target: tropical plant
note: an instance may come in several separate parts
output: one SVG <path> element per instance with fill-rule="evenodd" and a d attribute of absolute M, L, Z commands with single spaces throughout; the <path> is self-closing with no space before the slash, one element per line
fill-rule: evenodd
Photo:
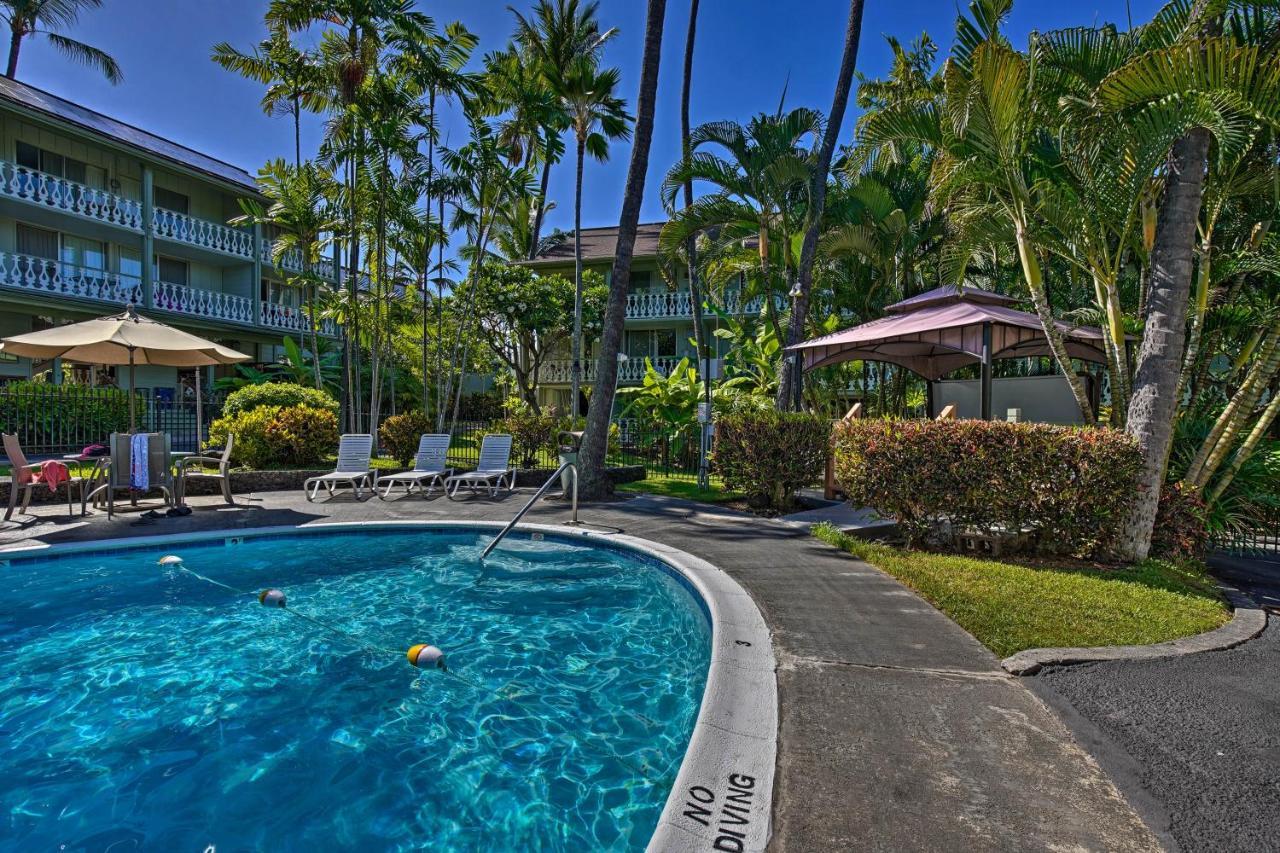
<path fill-rule="evenodd" d="M 102 8 L 103 0 L 0 0 L 0 19 L 8 25 L 10 32 L 10 46 L 5 76 L 15 80 L 23 40 L 35 35 L 43 35 L 55 50 L 77 63 L 96 69 L 114 86 L 123 81 L 123 74 L 117 61 L 106 52 L 65 35 L 60 32 L 76 25 L 83 10 Z"/>
<path fill-rule="evenodd" d="M 295 167 L 301 169 L 301 117 L 303 110 L 318 112 L 327 107 L 327 94 L 317 57 L 309 51 L 299 50 L 293 43 L 287 27 L 276 22 L 270 28 L 269 37 L 261 42 L 248 53 L 241 52 L 227 42 L 220 42 L 212 48 L 212 60 L 220 66 L 267 86 L 259 106 L 266 115 L 290 115 L 294 126 Z"/>
<path fill-rule="evenodd" d="M 273 382 L 264 384 L 246 386 L 230 393 L 223 404 L 222 412 L 224 416 L 233 416 L 262 407 L 286 407 L 304 405 L 311 408 L 318 408 L 330 410 L 336 414 L 338 410 L 338 402 L 326 392 L 291 383 Z"/>
<path fill-rule="evenodd" d="M 752 503 L 783 513 L 794 507 L 796 491 L 821 479 L 827 461 L 831 430 L 830 421 L 818 415 L 765 409 L 732 413 L 720 419 L 713 454 L 713 462 L 726 487 L 731 490 L 744 492 Z"/>

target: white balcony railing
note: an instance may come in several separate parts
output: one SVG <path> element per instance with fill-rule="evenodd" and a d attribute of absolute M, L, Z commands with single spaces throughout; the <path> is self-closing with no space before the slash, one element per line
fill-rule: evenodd
<path fill-rule="evenodd" d="M 668 292 L 631 293 L 627 296 L 626 319 L 687 319 L 693 317 L 693 306 L 690 294 L 686 291 Z M 744 301 L 738 292 L 729 292 L 724 296 L 721 308 L 730 315 L 745 315 L 758 314 L 764 304 L 763 297 L 756 297 Z M 775 296 L 775 304 L 779 310 L 785 310 L 786 300 L 780 296 Z M 711 316 L 711 312 L 706 312 L 707 316 Z"/>
<path fill-rule="evenodd" d="M 298 308 L 262 301 L 261 305 L 262 315 L 262 324 L 266 327 L 300 335 L 310 333 L 311 325 L 306 313 Z M 319 333 L 329 337 L 337 336 L 337 324 L 329 319 L 320 319 L 319 324 Z"/>
<path fill-rule="evenodd" d="M 572 376 L 571 372 L 572 362 L 568 359 L 548 360 L 542 364 L 539 375 L 539 382 L 549 384 L 567 384 L 571 382 Z M 645 358 L 630 358 L 619 365 L 618 380 L 620 384 L 632 384 L 641 382 L 646 372 Z M 659 357 L 651 360 L 656 371 L 668 376 L 680 361 L 681 357 Z M 592 382 L 596 379 L 597 359 L 588 359 L 583 362 L 584 371 L 583 382 Z M 715 360 L 712 365 L 713 377 L 719 373 L 719 361 Z M 689 365 L 694 366 L 692 357 Z"/>
<path fill-rule="evenodd" d="M 50 296 L 84 299 L 116 304 L 141 303 L 141 283 L 139 279 L 107 271 L 86 268 L 58 261 L 20 254 L 0 253 L 0 284 L 7 287 Z"/>
<path fill-rule="evenodd" d="M 0 161 L 0 194 L 9 197 L 137 231 L 141 231 L 143 222 L 141 203 L 62 178 L 23 167 L 9 161 Z"/>
<path fill-rule="evenodd" d="M 277 268 L 285 272 L 302 273 L 302 252 L 297 249 L 290 249 L 283 255 Z M 334 265 L 331 258 L 321 258 L 316 264 L 314 270 L 321 277 L 330 281 L 334 280 Z M 276 267 L 274 257 L 274 242 L 270 240 L 263 240 L 261 244 L 261 261 Z"/>
<path fill-rule="evenodd" d="M 206 319 L 250 325 L 254 323 L 254 304 L 251 298 L 196 288 L 168 282 L 157 281 L 152 283 L 153 307 L 162 310 Z"/>
<path fill-rule="evenodd" d="M 155 236 L 222 253 L 249 259 L 253 258 L 253 236 L 248 231 L 157 207 L 153 211 Z"/>

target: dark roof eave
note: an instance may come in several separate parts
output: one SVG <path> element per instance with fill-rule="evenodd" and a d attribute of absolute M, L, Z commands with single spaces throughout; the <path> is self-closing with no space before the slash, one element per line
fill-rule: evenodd
<path fill-rule="evenodd" d="M 0 101 L 12 109 L 30 117 L 71 128 L 100 140 L 109 147 L 122 151 L 162 161 L 181 172 L 214 182 L 226 188 L 264 198 L 253 177 L 236 166 L 201 153 L 186 146 L 116 119 L 42 90 L 18 83 L 42 94 L 65 102 L 117 124 L 154 138 L 161 142 L 192 153 L 233 170 L 241 171 L 244 175 L 244 181 L 219 174 L 165 154 L 111 135 L 82 122 L 16 99 L 10 93 L 0 90 Z"/>

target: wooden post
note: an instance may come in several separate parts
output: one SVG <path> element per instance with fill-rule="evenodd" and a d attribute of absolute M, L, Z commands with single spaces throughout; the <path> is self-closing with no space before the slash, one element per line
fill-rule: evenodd
<path fill-rule="evenodd" d="M 834 453 L 829 446 L 827 458 L 824 485 L 824 498 L 828 500 L 836 500 L 842 497 L 835 480 L 834 459 Z M 863 404 L 859 401 L 850 408 L 842 419 L 844 421 L 854 420 L 862 417 Z"/>

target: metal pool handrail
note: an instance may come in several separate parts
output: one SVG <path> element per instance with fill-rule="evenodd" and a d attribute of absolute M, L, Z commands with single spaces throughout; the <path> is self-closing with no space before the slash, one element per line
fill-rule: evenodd
<path fill-rule="evenodd" d="M 575 462 L 565 462 L 558 467 L 548 480 L 516 514 L 512 519 L 492 541 L 485 547 L 480 556 L 480 560 L 484 560 L 498 544 L 514 527 L 538 499 L 542 497 L 556 480 L 567 471 L 571 473 L 572 485 L 572 516 L 568 524 L 574 525 L 578 524 L 578 471 Z"/>

